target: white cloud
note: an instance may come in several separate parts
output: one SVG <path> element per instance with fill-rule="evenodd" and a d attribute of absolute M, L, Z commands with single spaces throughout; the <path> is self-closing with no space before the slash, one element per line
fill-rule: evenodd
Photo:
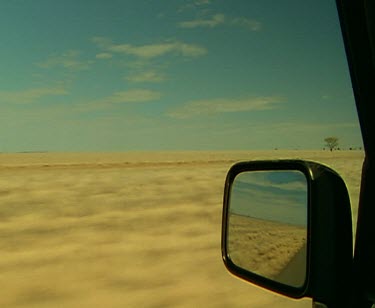
<path fill-rule="evenodd" d="M 244 17 L 236 17 L 231 20 L 231 23 L 234 25 L 241 26 L 247 28 L 252 31 L 257 31 L 261 30 L 262 26 L 262 24 L 258 21 L 253 19 L 249 19 Z"/>
<path fill-rule="evenodd" d="M 132 89 L 128 90 L 115 92 L 111 95 L 107 97 L 97 100 L 88 105 L 94 105 L 100 107 L 105 107 L 109 105 L 119 104 L 136 103 L 150 102 L 158 100 L 161 98 L 161 93 L 157 91 L 148 89 Z"/>
<path fill-rule="evenodd" d="M 182 28 L 189 29 L 201 27 L 212 28 L 222 25 L 226 24 L 227 25 L 247 28 L 252 31 L 257 31 L 261 30 L 262 24 L 258 21 L 251 19 L 243 17 L 228 17 L 223 14 L 216 14 L 211 17 L 208 17 L 204 19 L 196 19 L 188 21 L 185 21 L 178 23 L 178 26 Z"/>
<path fill-rule="evenodd" d="M 0 103 L 31 103 L 43 98 L 47 96 L 56 96 L 67 95 L 68 91 L 61 87 L 45 87 L 43 88 L 33 88 L 24 90 L 16 91 L 0 91 Z"/>
<path fill-rule="evenodd" d="M 110 53 L 102 52 L 104 53 L 100 53 L 96 54 L 96 58 L 99 59 L 110 59 L 114 56 Z"/>
<path fill-rule="evenodd" d="M 278 97 L 254 97 L 256 98 L 234 99 L 218 99 L 198 100 L 189 102 L 180 107 L 175 109 L 168 112 L 168 115 L 175 118 L 187 118 L 195 116 L 204 115 L 210 115 L 222 113 L 243 112 L 251 111 L 268 110 L 275 109 L 282 100 Z"/>
<path fill-rule="evenodd" d="M 206 27 L 213 28 L 224 23 L 225 21 L 225 16 L 222 14 L 217 14 L 213 16 L 211 17 L 213 18 L 203 19 L 197 19 L 189 21 L 180 22 L 178 27 L 185 28 L 189 28 Z"/>
<path fill-rule="evenodd" d="M 93 42 L 97 44 L 101 48 L 105 50 L 106 52 L 117 53 L 132 55 L 139 58 L 147 59 L 151 59 L 163 56 L 167 54 L 175 54 L 180 55 L 186 57 L 195 57 L 204 55 L 207 53 L 207 49 L 201 46 L 194 44 L 190 44 L 179 41 L 169 41 L 160 43 L 152 44 L 141 45 L 123 44 L 115 44 L 106 38 L 100 37 L 93 38 Z"/>
<path fill-rule="evenodd" d="M 211 1 L 209 0 L 195 0 L 194 3 L 196 6 L 207 5 L 211 3 Z"/>
<path fill-rule="evenodd" d="M 94 61 L 86 60 L 82 60 L 80 56 L 81 56 L 81 52 L 76 50 L 70 50 L 66 52 L 59 55 L 53 55 L 51 56 L 46 60 L 42 62 L 37 63 L 37 65 L 43 68 L 63 67 L 64 68 L 71 70 L 85 70 L 89 68 L 93 62 Z"/>
<path fill-rule="evenodd" d="M 115 92 L 108 96 L 92 100 L 86 100 L 78 102 L 71 106 L 71 110 L 77 113 L 84 113 L 95 110 L 108 110 L 112 109 L 115 105 L 123 105 L 143 103 L 152 103 L 159 100 L 163 95 L 159 92 L 154 90 L 138 88 Z"/>
<path fill-rule="evenodd" d="M 105 48 L 111 45 L 112 45 L 112 40 L 106 37 L 98 36 L 96 36 L 92 38 L 91 41 L 101 48 Z"/>
<path fill-rule="evenodd" d="M 126 79 L 128 81 L 137 83 L 148 82 L 154 83 L 161 82 L 165 80 L 165 76 L 164 75 L 152 70 L 148 71 L 147 71 L 136 73 L 132 75 L 127 76 Z"/>
<path fill-rule="evenodd" d="M 207 6 L 212 2 L 209 0 L 194 0 L 196 1 L 191 1 L 186 3 L 178 9 L 179 14 L 180 13 L 187 10 L 196 9 L 202 7 Z"/>
<path fill-rule="evenodd" d="M 131 90 L 115 92 L 113 95 L 108 98 L 112 103 L 130 103 L 145 102 L 159 100 L 161 97 L 161 93 L 157 91 L 146 89 L 129 89 Z"/>
<path fill-rule="evenodd" d="M 126 44 L 112 45 L 109 49 L 110 51 L 115 52 L 127 54 L 142 58 L 147 58 L 149 59 L 158 57 L 173 53 L 189 57 L 194 57 L 203 55 L 207 53 L 206 49 L 197 45 L 192 44 L 188 44 L 181 42 L 166 42 L 168 43 L 152 44 L 147 45 L 135 46 L 130 44 Z"/>

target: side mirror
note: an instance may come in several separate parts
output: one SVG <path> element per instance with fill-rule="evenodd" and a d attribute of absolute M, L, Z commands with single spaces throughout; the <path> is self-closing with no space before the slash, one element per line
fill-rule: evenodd
<path fill-rule="evenodd" d="M 349 196 L 344 182 L 338 174 L 326 166 L 314 162 L 298 160 L 278 160 L 274 161 L 258 161 L 238 163 L 229 170 L 225 184 L 222 229 L 222 256 L 226 267 L 233 274 L 245 280 L 281 294 L 295 298 L 312 297 L 314 301 L 329 305 L 345 307 L 348 302 L 348 297 L 343 295 L 350 290 L 352 262 L 352 228 Z"/>

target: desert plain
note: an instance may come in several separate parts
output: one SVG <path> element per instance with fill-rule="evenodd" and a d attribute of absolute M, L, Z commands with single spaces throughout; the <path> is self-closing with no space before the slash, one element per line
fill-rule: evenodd
<path fill-rule="evenodd" d="M 350 195 L 354 222 L 356 222 L 361 170 L 364 155 L 362 151 L 274 151 L 161 152 L 91 153 L 0 153 L 0 307 L 270 307 L 311 307 L 311 299 L 291 300 L 248 284 L 230 275 L 226 270 L 221 259 L 220 243 L 223 188 L 226 174 L 231 165 L 242 160 L 294 158 L 307 159 L 323 163 L 333 168 L 345 179 Z"/>

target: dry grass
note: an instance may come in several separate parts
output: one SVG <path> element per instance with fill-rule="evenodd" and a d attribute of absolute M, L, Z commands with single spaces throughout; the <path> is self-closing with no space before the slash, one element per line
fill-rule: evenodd
<path fill-rule="evenodd" d="M 68 153 L 0 154 L 0 307 L 242 307 L 246 306 L 257 307 L 276 306 L 305 307 L 312 306 L 309 300 L 293 301 L 260 289 L 233 278 L 226 271 L 222 263 L 220 253 L 221 215 L 223 186 L 226 173 L 231 164 L 239 160 L 281 158 L 303 158 L 321 161 L 330 165 L 342 174 L 348 185 L 353 203 L 355 217 L 363 155 L 360 151 L 340 152 L 271 151 L 267 152 L 114 153 L 74 154 Z"/>

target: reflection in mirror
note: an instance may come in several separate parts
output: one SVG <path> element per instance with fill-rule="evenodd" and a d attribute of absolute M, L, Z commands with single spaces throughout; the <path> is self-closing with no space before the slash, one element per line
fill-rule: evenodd
<path fill-rule="evenodd" d="M 254 171 L 240 173 L 233 181 L 229 204 L 229 218 L 227 238 L 227 247 L 229 256 L 234 264 L 256 274 L 293 287 L 303 287 L 306 278 L 307 258 L 306 248 L 307 228 L 307 215 L 308 194 L 306 177 L 302 172 L 294 170 L 273 171 Z"/>

